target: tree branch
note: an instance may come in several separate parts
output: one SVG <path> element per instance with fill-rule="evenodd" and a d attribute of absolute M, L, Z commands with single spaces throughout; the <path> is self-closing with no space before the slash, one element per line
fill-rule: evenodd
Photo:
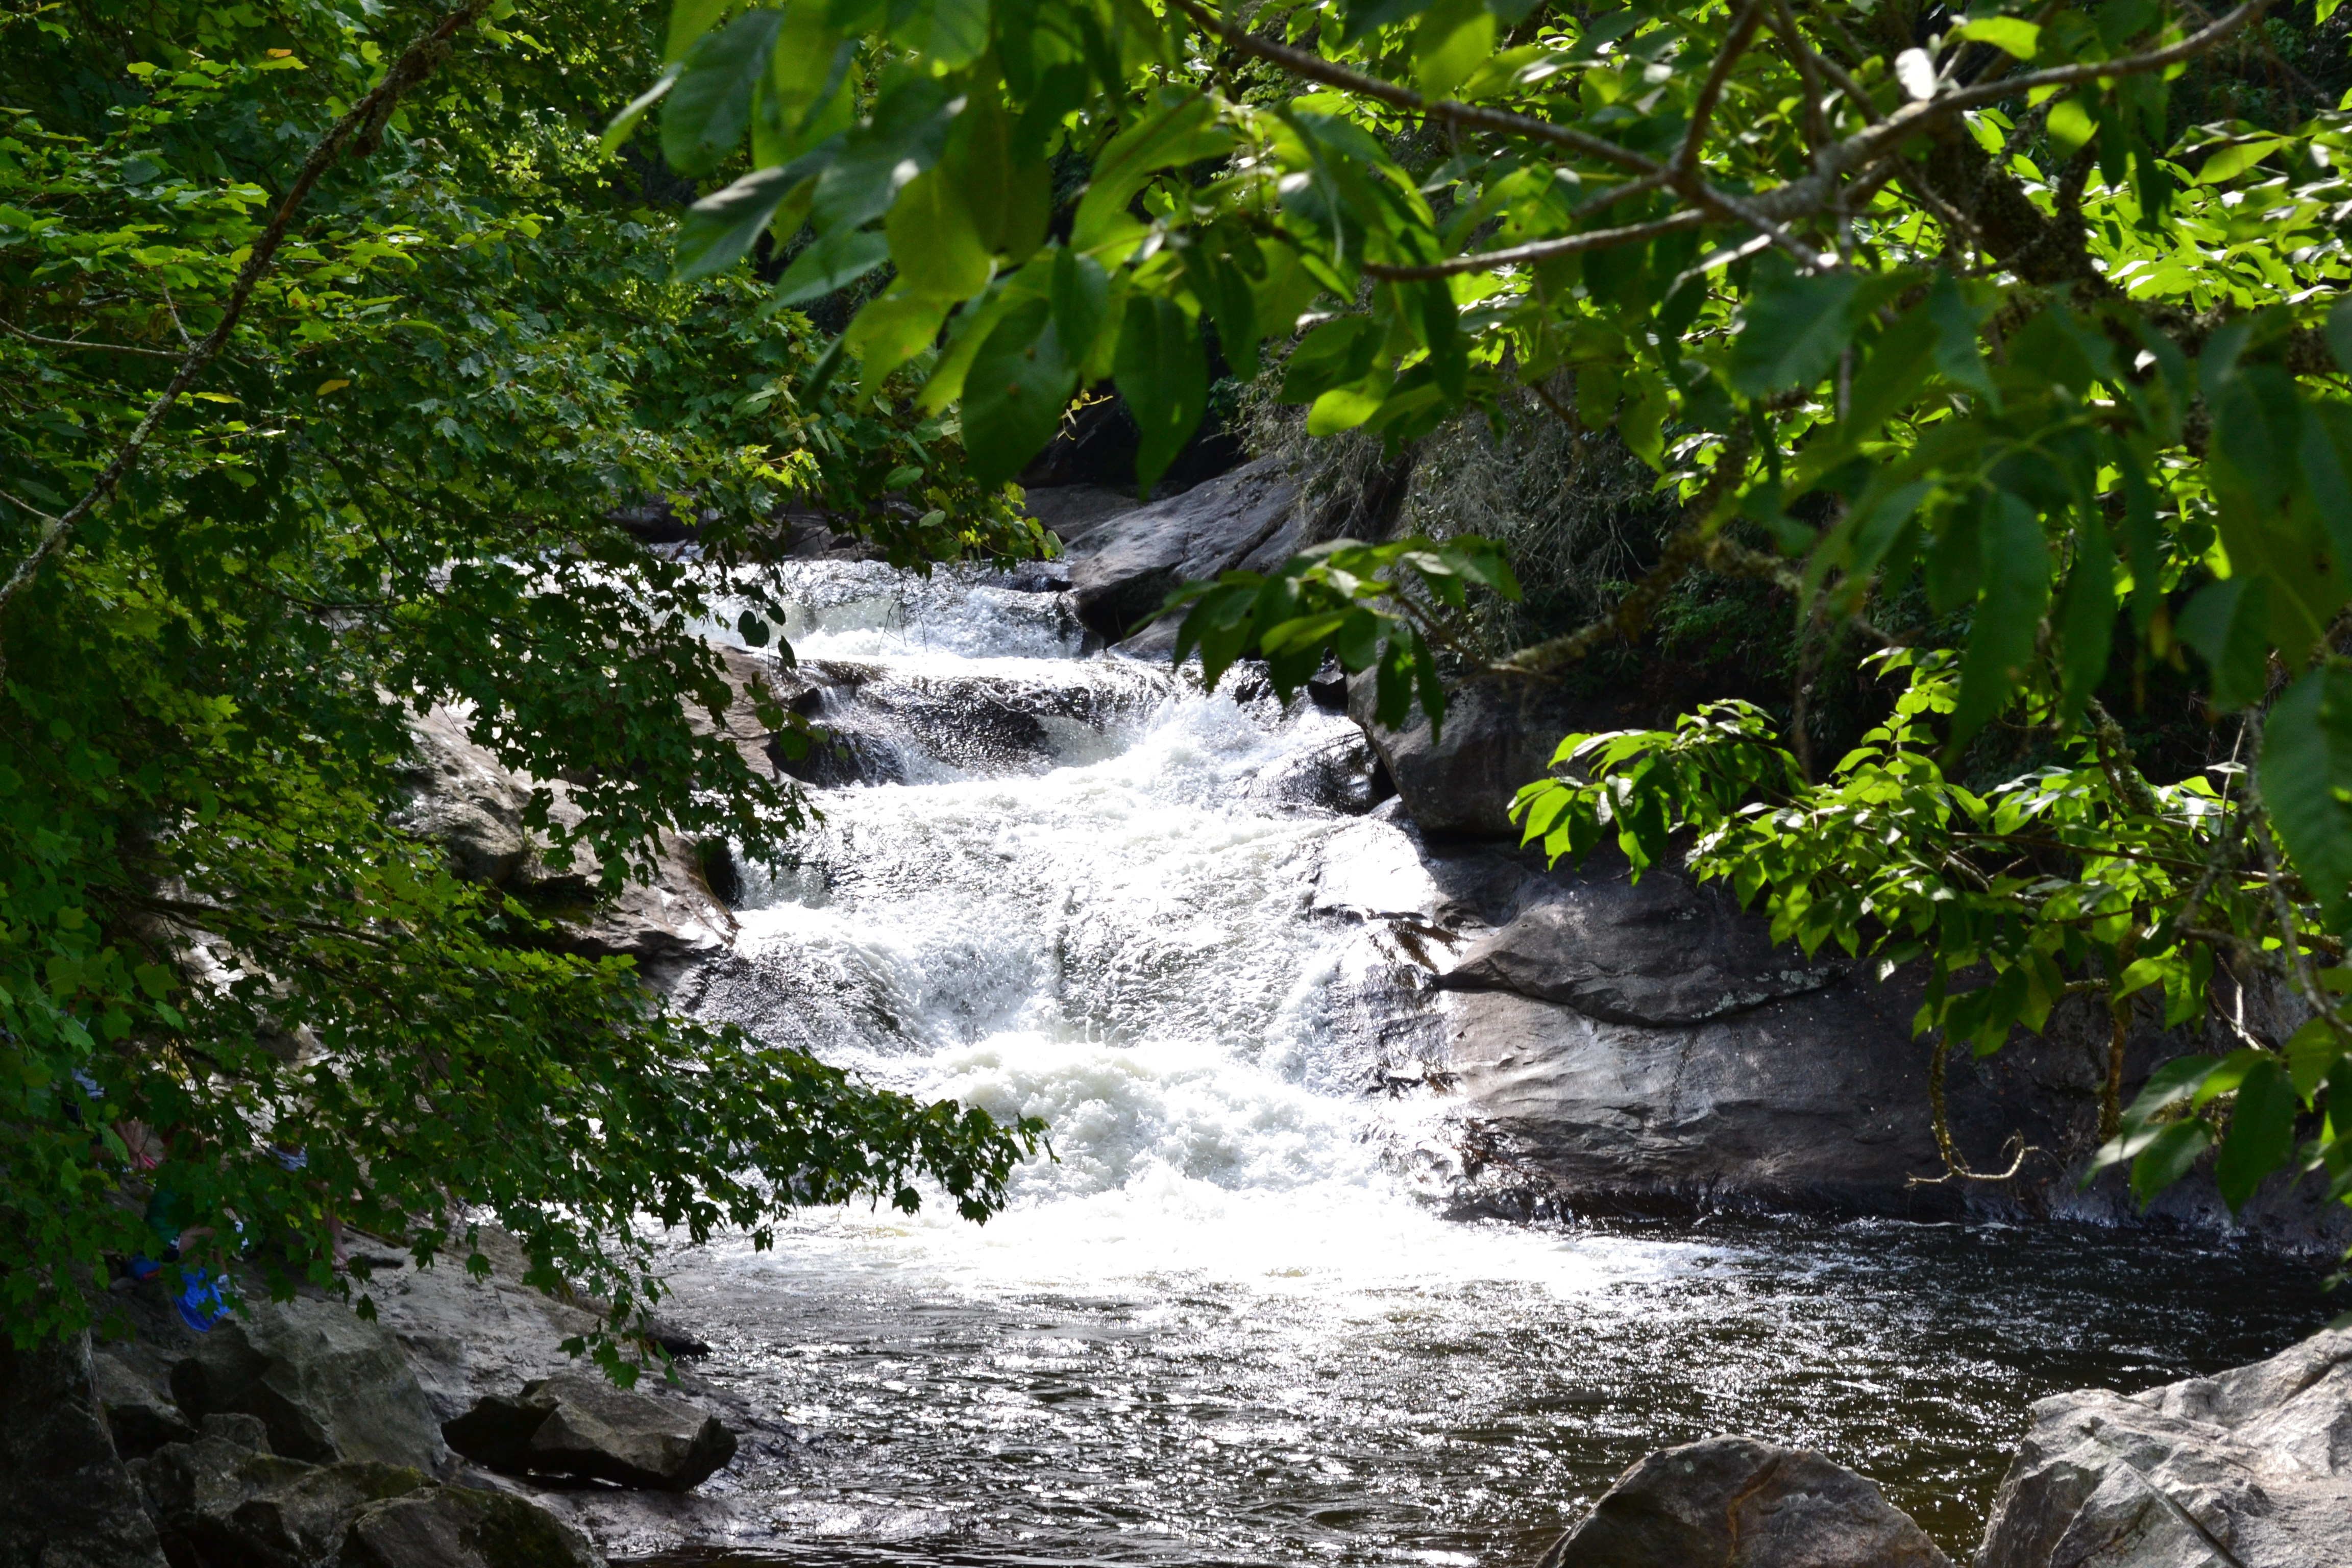
<path fill-rule="evenodd" d="M 59 517 L 47 518 L 34 546 L 0 584 L 1 611 L 32 581 L 43 563 L 65 544 L 78 525 L 111 495 L 184 391 L 210 366 L 226 346 L 256 288 L 270 268 L 297 213 L 316 185 L 357 137 L 362 153 L 372 151 L 387 116 L 400 97 L 429 75 L 446 53 L 453 37 L 488 9 L 491 0 L 466 0 L 461 7 L 424 30 L 385 74 L 312 148 L 270 223 L 254 245 L 229 293 L 223 317 L 212 331 L 183 357 L 177 373 L 79 500 Z"/>

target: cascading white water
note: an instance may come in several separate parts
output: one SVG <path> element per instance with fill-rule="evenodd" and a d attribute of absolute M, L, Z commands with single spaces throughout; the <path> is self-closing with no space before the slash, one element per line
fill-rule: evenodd
<path fill-rule="evenodd" d="M 2261 1266 L 2039 1233 L 1880 1225 L 1576 1230 L 1447 1220 L 1419 1173 L 1443 1163 L 1449 1102 L 1427 1089 L 1391 1097 L 1398 1065 L 1443 1056 L 1411 956 L 1350 890 L 1416 862 L 1402 832 L 1345 813 L 1361 740 L 1344 718 L 1112 656 L 1090 656 L 1066 596 L 963 569 L 917 578 L 876 564 L 820 562 L 793 567 L 790 639 L 870 782 L 815 792 L 824 817 L 789 863 L 746 872 L 736 959 L 691 978 L 678 1000 L 908 1091 L 1048 1120 L 1054 1150 L 1019 1171 L 1006 1213 L 978 1227 L 935 1203 L 915 1216 L 863 1208 L 802 1216 L 762 1253 L 739 1238 L 674 1256 L 680 1310 L 721 1352 L 705 1372 L 804 1440 L 793 1454 L 750 1455 L 705 1488 L 734 1500 L 740 1545 L 792 1563 L 1521 1563 L 1642 1451 L 1726 1429 L 1816 1447 L 1874 1477 L 1957 1552 L 1965 1550 L 2030 1399 L 2086 1380 L 2141 1384 L 2268 1351 L 2305 1306 L 2275 1295 L 2277 1322 L 2246 1306 Z"/>

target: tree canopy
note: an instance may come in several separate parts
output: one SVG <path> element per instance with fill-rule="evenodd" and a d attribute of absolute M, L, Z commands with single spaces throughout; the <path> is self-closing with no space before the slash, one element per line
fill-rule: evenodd
<path fill-rule="evenodd" d="M 611 889 L 648 867 L 664 834 L 771 852 L 804 820 L 802 798 L 711 730 L 739 699 L 700 629 L 725 601 L 754 643 L 775 616 L 763 565 L 783 548 L 782 506 L 817 507 L 904 563 L 1038 552 L 1036 527 L 969 477 L 941 426 L 800 393 L 822 336 L 746 279 L 673 285 L 656 163 L 615 164 L 596 132 L 659 53 L 638 8 L 296 5 L 101 4 L 12 10 L 0 30 L 0 1310 L 19 1342 L 82 1326 L 112 1256 L 164 1253 L 139 1203 L 152 1190 L 183 1239 L 178 1270 L 330 1284 L 335 1222 L 479 1264 L 471 1227 L 493 1218 L 522 1240 L 536 1279 L 604 1296 L 622 1339 L 659 1289 L 640 1224 L 765 1230 L 792 1207 L 865 1196 L 912 1207 L 926 1178 L 982 1218 L 1036 1130 L 875 1089 L 834 1068 L 664 1012 L 627 961 L 572 952 L 544 910 L 452 875 L 438 848 L 393 826 L 413 721 L 440 705 L 510 768 L 563 784 L 581 815 L 554 816 L 542 783 L 529 813 L 547 848 Z M 623 524 L 649 506 L 691 519 L 694 551 L 651 551 Z M 795 720 L 755 692 L 765 722 L 791 739 Z"/>
<path fill-rule="evenodd" d="M 2296 16 L 2255 0 L 2219 15 L 2163 0 L 1947 5 L 1913 0 L 1381 0 L 1218 5 L 1213 0 L 676 0 L 660 71 L 608 132 L 616 145 L 650 112 L 672 166 L 717 184 L 679 230 L 680 274 L 718 276 L 758 246 L 789 253 L 777 297 L 803 300 L 888 268 L 820 366 L 820 377 L 919 378 L 918 407 L 960 417 L 982 481 L 1008 478 L 1045 444 L 1076 388 L 1114 382 L 1142 431 L 1139 481 L 1147 488 L 1202 417 L 1212 340 L 1239 374 L 1268 370 L 1316 436 L 1363 429 L 1397 447 L 1523 388 L 1572 428 L 1615 433 L 1680 511 L 1659 563 L 1601 619 L 1484 663 L 1491 674 L 1540 679 L 1642 626 L 1690 573 L 1759 577 L 1785 587 L 1796 631 L 1840 621 L 1881 637 L 1911 681 L 1892 719 L 1822 776 L 1754 710 L 1716 709 L 1671 731 L 1569 739 L 1558 777 L 1522 795 L 1529 836 L 1570 855 L 1612 833 L 1640 868 L 1696 841 L 1694 866 L 1767 900 L 1781 934 L 1930 965 L 1922 1027 L 1989 1051 L 2076 991 L 2105 998 L 2121 1036 L 2142 993 L 2172 1022 L 2228 1021 L 2226 1000 L 2265 973 L 2298 995 L 2307 1026 L 2168 1068 L 2127 1111 L 2111 1081 L 2103 1126 L 2144 1194 L 2179 1175 L 2216 1137 L 2231 1203 L 2282 1165 L 2321 1165 L 2352 1195 L 2343 937 L 2352 930 L 2352 668 L 2338 651 L 2352 568 L 2352 301 L 2345 300 L 2347 105 L 2305 73 L 2343 79 L 2335 0 Z M 1443 711 L 1445 655 L 1465 587 L 1516 588 L 1496 551 L 1465 539 L 1334 545 L 1179 595 L 1210 673 L 1256 654 L 1287 689 L 1329 656 L 1379 672 L 1383 718 Z M 2181 784 L 2149 785 L 2098 693 L 2162 667 L 2200 672 L 2210 713 L 2244 727 L 2237 760 Z M 2041 737 L 2064 759 L 1987 795 L 1948 771 L 1993 724 Z M 1922 595 L 1948 638 L 1887 634 L 1872 617 L 1903 595 Z"/>

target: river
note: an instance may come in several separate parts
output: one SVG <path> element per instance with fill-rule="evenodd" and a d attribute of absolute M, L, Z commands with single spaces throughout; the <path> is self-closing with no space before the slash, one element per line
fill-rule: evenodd
<path fill-rule="evenodd" d="M 1325 895 L 1332 868 L 1402 832 L 1353 798 L 1360 743 L 1344 717 L 1088 651 L 1064 596 L 966 572 L 918 579 L 867 563 L 796 565 L 789 637 L 851 741 L 860 781 L 814 792 L 824 818 L 789 864 L 746 871 L 736 963 L 686 992 L 689 1005 L 909 1090 L 1049 1119 L 1053 1149 L 1019 1171 L 1007 1212 L 975 1227 L 936 1203 L 916 1216 L 861 1209 L 805 1215 L 759 1252 L 740 1237 L 671 1255 L 677 1312 L 717 1349 L 703 1373 L 793 1427 L 803 1445 L 790 1460 L 748 1458 L 711 1483 L 772 1523 L 783 1542 L 748 1560 L 803 1563 L 1526 1563 L 1642 1452 L 1724 1430 L 1811 1447 L 1867 1474 L 1964 1561 L 2032 1400 L 2085 1384 L 2133 1389 L 2266 1355 L 2328 1318 L 2312 1266 L 2084 1228 L 1748 1221 L 1532 1226 L 1447 1217 L 1453 1127 L 1441 1040 L 1408 939 Z"/>

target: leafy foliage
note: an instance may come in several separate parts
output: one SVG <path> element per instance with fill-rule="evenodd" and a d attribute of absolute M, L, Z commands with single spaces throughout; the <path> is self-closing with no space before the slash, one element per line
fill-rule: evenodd
<path fill-rule="evenodd" d="M 112 1256 L 163 1251 L 138 1201 L 153 1191 L 182 1233 L 182 1263 L 333 1285 L 331 1233 L 338 1221 L 479 1263 L 470 1227 L 493 1217 L 523 1239 L 535 1279 L 602 1295 L 622 1336 L 660 1290 L 638 1223 L 764 1230 L 790 1208 L 865 1195 L 911 1208 L 927 1179 L 982 1218 L 1037 1129 L 879 1091 L 808 1058 L 667 1015 L 626 961 L 578 956 L 533 909 L 448 874 L 436 849 L 392 827 L 414 717 L 443 706 L 507 764 L 566 794 L 541 783 L 527 814 L 551 860 L 605 893 L 650 870 L 667 836 L 772 851 L 803 821 L 802 800 L 712 730 L 740 699 L 700 630 L 723 608 L 755 644 L 778 616 L 765 568 L 787 545 L 786 505 L 816 509 L 901 562 L 1039 552 L 1043 535 L 967 475 L 951 430 L 852 393 L 804 394 L 819 340 L 740 278 L 681 288 L 666 277 L 670 216 L 639 200 L 596 143 L 593 121 L 656 56 L 633 9 L 583 4 L 498 24 L 474 7 L 102 5 L 6 19 L 0 154 L 0 543 L 10 572 L 0 618 L 0 1301 L 19 1341 L 80 1327 Z M 651 516 L 693 546 L 650 551 L 625 524 Z M 317 159 L 339 117 L 370 102 L 341 158 Z M 761 721 L 792 737 L 793 718 L 755 690 Z M 202 349 L 242 300 L 215 363 Z M 303 203 L 297 170 L 324 167 Z"/>
<path fill-rule="evenodd" d="M 1801 626 L 1854 620 L 1915 585 L 1959 646 L 1936 669 L 1940 761 L 1906 729 L 1902 764 L 1849 760 L 1853 833 L 1907 859 L 1906 835 L 2011 834 L 2030 818 L 2122 836 L 2065 878 L 2089 903 L 2063 914 L 2045 894 L 1974 889 L 1942 975 L 1992 963 L 1998 997 L 1944 985 L 1929 1022 L 1982 1041 L 2047 1005 L 2057 963 L 2179 963 L 2200 997 L 2212 946 L 2180 935 L 2211 899 L 2251 900 L 2235 961 L 2278 969 L 2323 1023 L 2298 1059 L 2337 1061 L 2346 1040 L 2316 973 L 2352 927 L 2352 708 L 2336 630 L 2352 587 L 2352 303 L 2345 302 L 2347 105 L 2260 61 L 2281 37 L 2311 62 L 2310 35 L 2252 0 L 2222 15 L 2148 0 L 1950 10 L 1913 1 L 1650 0 L 1590 9 L 1417 0 L 1213 5 L 1203 0 L 916 0 L 898 5 L 794 0 L 772 34 L 703 4 L 674 5 L 676 36 L 699 38 L 677 79 L 740 120 L 800 128 L 749 142 L 750 169 L 698 210 L 765 218 L 775 244 L 896 274 L 848 327 L 844 351 L 922 374 L 921 406 L 988 422 L 991 475 L 1013 472 L 1052 430 L 1025 400 L 1115 374 L 1149 435 L 1142 475 L 1198 416 L 1190 342 L 1213 332 L 1231 363 L 1289 339 L 1279 395 L 1306 407 L 1310 433 L 1374 432 L 1393 449 L 1524 386 L 1574 430 L 1612 429 L 1682 510 L 1655 565 L 1601 617 L 1493 662 L 1496 672 L 1540 679 L 1643 626 L 1695 571 L 1765 579 L 1786 590 Z M 1999 721 L 2073 738 L 2123 653 L 2135 672 L 2200 660 L 2215 710 L 2256 712 L 2246 752 L 2263 759 L 2206 821 L 2193 791 L 2077 824 L 2058 805 L 2098 793 L 2047 783 L 1979 797 L 1945 777 L 1967 743 Z M 1213 667 L 1255 650 L 1293 677 L 1326 651 L 1364 668 L 1366 616 L 1387 614 L 1382 669 L 1423 662 L 1412 546 L 1382 559 L 1345 542 L 1273 576 L 1191 591 L 1187 639 Z M 1629 741 L 1657 821 L 1703 822 L 1738 795 L 1805 802 L 1801 755 L 1723 774 L 1762 721 L 1727 710 L 1675 741 Z M 1740 849 L 1815 939 L 1864 940 L 1786 828 Z M 2231 1079 L 2273 1127 L 2288 1080 L 2309 1104 L 2333 1069 L 2294 1077 L 2286 1041 L 2253 1042 L 2279 1074 Z M 1086 160 L 1090 184 L 1042 225 L 1007 216 L 1056 155 Z M 2236 847 L 2205 886 L 2129 882 L 2139 845 L 2201 869 L 2214 833 Z M 1077 271 L 1103 277 L 1098 309 L 1038 308 Z M 2225 1161 L 2233 1194 L 2280 1147 L 2268 1130 Z M 820 61 L 848 64 L 822 114 L 797 109 Z M 712 266 L 719 250 L 689 239 L 681 266 Z M 2115 929 L 2158 947 L 2119 959 Z M 1908 931 L 1900 902 L 1869 919 Z M 2284 89 L 2234 89 L 2259 70 Z"/>

